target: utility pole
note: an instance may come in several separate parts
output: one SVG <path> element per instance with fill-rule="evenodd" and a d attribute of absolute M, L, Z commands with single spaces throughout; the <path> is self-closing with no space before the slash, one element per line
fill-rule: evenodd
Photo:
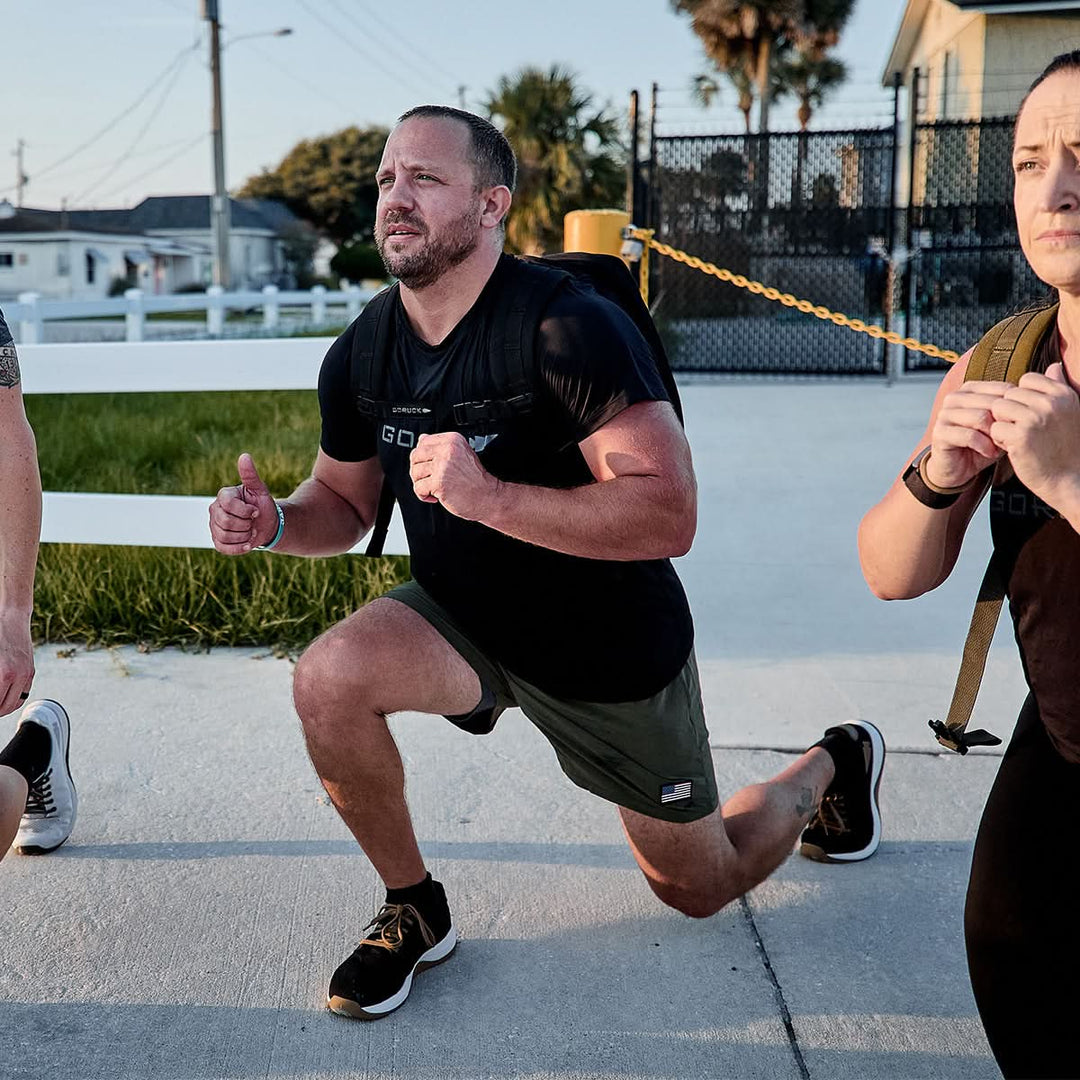
<path fill-rule="evenodd" d="M 20 209 L 23 207 L 23 194 L 25 187 L 29 180 L 24 171 L 23 152 L 26 145 L 24 140 L 20 138 L 17 142 L 15 153 L 16 161 L 17 180 L 16 187 L 17 192 L 16 203 L 16 207 Z"/>
<path fill-rule="evenodd" d="M 213 262 L 213 283 L 225 289 L 229 289 L 230 279 L 229 244 L 230 210 L 228 195 L 225 184 L 222 95 L 221 90 L 221 58 L 219 4 L 218 0 L 202 0 L 203 18 L 210 23 L 210 65 L 212 84 L 212 135 L 214 180 L 214 193 L 211 200 L 211 223 Z"/>
<path fill-rule="evenodd" d="M 468 88 L 465 84 L 460 84 L 457 89 L 458 93 L 459 108 L 464 112 L 466 109 L 466 92 Z"/>

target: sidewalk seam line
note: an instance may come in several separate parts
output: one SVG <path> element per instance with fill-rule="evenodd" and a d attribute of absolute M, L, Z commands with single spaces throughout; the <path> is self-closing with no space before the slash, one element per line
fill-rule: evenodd
<path fill-rule="evenodd" d="M 791 1016 L 781 987 L 777 978 L 765 945 L 757 927 L 750 905 L 745 895 L 738 899 L 744 918 L 759 952 L 764 969 L 772 986 L 775 1000 L 801 1080 L 811 1080 L 810 1074 L 798 1043 Z"/>

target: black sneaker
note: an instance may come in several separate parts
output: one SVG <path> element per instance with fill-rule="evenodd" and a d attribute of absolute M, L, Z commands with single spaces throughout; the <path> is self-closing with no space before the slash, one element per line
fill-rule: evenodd
<path fill-rule="evenodd" d="M 447 959 L 456 945 L 457 937 L 441 883 L 432 881 L 437 897 L 434 912 L 426 911 L 427 919 L 411 904 L 385 904 L 364 931 L 370 931 L 350 957 L 339 966 L 331 979 L 328 996 L 328 1007 L 336 1013 L 360 1019 L 375 1019 L 387 1014 L 404 1003 L 410 992 L 414 975 Z"/>
<path fill-rule="evenodd" d="M 835 777 L 825 792 L 816 813 L 802 833 L 799 851 L 804 857 L 823 862 L 851 862 L 867 859 L 877 851 L 881 837 L 881 819 L 878 794 L 886 751 L 882 735 L 874 725 L 866 721 L 859 720 L 827 730 L 826 736 L 844 736 L 852 740 L 851 753 L 841 753 Z"/>

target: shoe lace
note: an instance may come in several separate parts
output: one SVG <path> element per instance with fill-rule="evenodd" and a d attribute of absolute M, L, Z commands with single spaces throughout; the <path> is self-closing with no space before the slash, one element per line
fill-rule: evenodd
<path fill-rule="evenodd" d="M 818 807 L 816 814 L 809 824 L 810 828 L 819 827 L 826 835 L 833 833 L 840 835 L 850 831 L 843 794 L 834 792 L 823 797 Z"/>
<path fill-rule="evenodd" d="M 51 783 L 52 769 L 50 768 L 29 786 L 24 815 L 36 817 L 46 817 L 56 813 L 56 807 L 53 797 Z"/>
<path fill-rule="evenodd" d="M 359 945 L 371 945 L 395 951 L 403 944 L 405 934 L 410 927 L 415 924 L 428 948 L 435 945 L 435 936 L 415 907 L 410 904 L 395 904 L 387 903 L 369 923 L 364 927 L 364 931 L 373 930 L 371 934 L 363 938 Z"/>

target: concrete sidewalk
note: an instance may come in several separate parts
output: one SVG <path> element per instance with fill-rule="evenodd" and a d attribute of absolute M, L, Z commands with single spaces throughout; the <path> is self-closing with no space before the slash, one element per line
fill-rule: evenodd
<path fill-rule="evenodd" d="M 435 1078 L 969 1078 L 997 1076 L 971 998 L 963 956 L 962 904 L 973 833 L 998 760 L 995 754 L 938 755 L 925 721 L 944 712 L 987 547 L 984 525 L 975 527 L 953 582 L 915 604 L 886 605 L 870 597 L 858 571 L 853 534 L 862 511 L 881 494 L 923 429 L 933 384 L 727 383 L 685 386 L 687 421 L 699 476 L 702 511 L 697 544 L 679 566 L 698 619 L 698 647 L 718 778 L 724 795 L 780 770 L 827 725 L 862 716 L 880 724 L 890 747 L 882 791 L 885 841 L 875 859 L 853 866 L 824 866 L 794 857 L 743 902 L 703 922 L 686 919 L 655 902 L 632 863 L 613 809 L 569 784 L 544 740 L 514 711 L 486 738 L 469 737 L 439 720 L 407 713 L 395 719 L 419 836 L 434 875 L 445 883 L 463 941 L 451 962 L 422 975 L 403 1009 L 369 1025 L 333 1016 L 323 1007 L 327 979 L 381 901 L 379 883 L 330 806 L 306 760 L 289 693 L 291 665 L 252 648 L 195 654 L 41 647 L 35 693 L 64 701 L 73 716 L 73 768 L 83 801 L 73 840 L 51 858 L 6 858 L 0 869 L 5 944 L 0 962 L 0 1080 Z M 1025 690 L 1007 630 L 993 649 L 977 722 L 1007 737 Z"/>

